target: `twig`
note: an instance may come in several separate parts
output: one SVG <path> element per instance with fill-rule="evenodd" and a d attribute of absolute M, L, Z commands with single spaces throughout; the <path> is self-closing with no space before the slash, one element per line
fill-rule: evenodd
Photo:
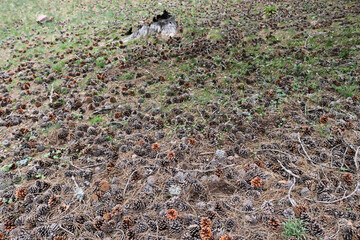
<path fill-rule="evenodd" d="M 199 156 L 208 155 L 214 154 L 216 152 L 203 152 L 205 153 L 200 153 Z"/>
<path fill-rule="evenodd" d="M 50 103 L 52 103 L 53 99 L 52 100 L 53 90 L 53 83 L 52 85 L 52 89 L 51 87 L 50 95 L 49 100 L 50 98 Z"/>
<path fill-rule="evenodd" d="M 251 1 L 251 3 L 247 11 L 247 16 L 249 19 L 250 12 L 253 6 L 254 2 L 255 1 Z"/>
<path fill-rule="evenodd" d="M 350 197 L 355 194 L 356 194 L 357 190 L 358 191 L 360 183 L 360 180 L 358 183 L 357 181 L 356 187 L 354 191 L 348 195 L 336 200 L 330 201 L 319 201 L 307 198 L 305 199 L 316 202 L 317 203 L 331 204 L 342 201 Z"/>
<path fill-rule="evenodd" d="M 144 168 L 148 167 L 150 166 L 145 166 L 141 167 L 133 171 L 130 175 L 127 182 L 125 187 L 123 191 L 123 196 L 125 196 L 126 191 L 132 176 L 133 176 L 134 173 Z"/>
<path fill-rule="evenodd" d="M 72 180 L 73 180 L 77 188 L 79 188 L 79 187 L 74 177 L 75 176 L 72 176 Z"/>
<path fill-rule="evenodd" d="M 289 170 L 286 168 L 285 167 L 278 159 L 276 159 L 279 164 L 284 170 L 286 172 L 292 176 L 296 178 L 299 178 L 300 180 L 300 177 L 292 172 L 293 171 Z M 290 154 L 279 150 L 273 149 L 262 149 L 255 152 L 268 151 L 272 151 L 281 153 L 287 155 L 291 157 L 291 155 Z"/>
<path fill-rule="evenodd" d="M 186 170 L 175 168 L 176 170 L 186 172 L 197 172 L 204 173 L 216 171 L 217 169 L 200 170 L 198 169 L 190 170 Z M 232 165 L 227 165 L 223 167 L 217 168 L 220 169 L 226 169 L 226 168 L 234 166 L 236 164 L 230 164 Z"/>
<path fill-rule="evenodd" d="M 122 235 L 121 238 L 121 240 L 123 240 L 125 236 L 125 235 L 124 231 L 120 229 L 116 229 L 115 231 L 120 231 Z"/>
<path fill-rule="evenodd" d="M 358 159 L 357 159 L 360 148 L 360 147 L 358 147 L 354 157 L 354 161 L 357 172 L 359 170 Z"/>
<path fill-rule="evenodd" d="M 288 194 L 288 198 L 293 207 L 297 206 L 296 202 L 291 197 L 291 192 L 294 187 L 296 183 L 296 178 L 294 178 L 293 183 L 290 188 Z"/>
<path fill-rule="evenodd" d="M 74 167 L 80 170 L 84 170 L 83 169 L 73 164 L 72 161 L 69 161 L 69 164 Z"/>
<path fill-rule="evenodd" d="M 199 106 L 197 106 L 198 113 L 199 113 L 201 117 L 204 121 L 205 123 L 206 121 L 203 116 L 200 110 L 199 111 Z"/>
<path fill-rule="evenodd" d="M 298 140 L 302 148 L 302 149 L 304 152 L 308 160 L 309 160 L 311 164 L 315 165 L 310 157 L 307 152 L 300 138 L 300 135 L 298 135 Z"/>
<path fill-rule="evenodd" d="M 324 240 L 326 240 L 334 238 L 336 235 L 337 237 L 337 235 L 340 230 L 340 224 L 338 224 L 338 227 L 336 233 L 328 237 L 327 238 L 326 236 Z"/>
<path fill-rule="evenodd" d="M 305 48 L 307 48 L 307 46 L 309 39 L 315 36 L 322 35 L 324 35 L 330 32 L 318 32 L 320 33 L 308 34 L 308 36 L 305 42 L 304 47 Z"/>
<path fill-rule="evenodd" d="M 58 225 L 60 229 L 61 229 L 67 232 L 68 233 L 72 234 L 70 235 L 75 235 L 75 234 L 62 227 L 61 225 Z"/>

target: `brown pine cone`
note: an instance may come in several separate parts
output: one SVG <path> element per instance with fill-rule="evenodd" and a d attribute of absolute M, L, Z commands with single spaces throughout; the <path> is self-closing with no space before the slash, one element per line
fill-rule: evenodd
<path fill-rule="evenodd" d="M 255 177 L 255 178 L 251 180 L 251 185 L 255 188 L 260 188 L 261 185 L 263 181 L 261 178 L 257 177 Z"/>
<path fill-rule="evenodd" d="M 280 221 L 275 217 L 271 217 L 269 221 L 268 222 L 269 226 L 270 225 L 273 230 L 276 230 L 280 228 Z"/>
<path fill-rule="evenodd" d="M 21 188 L 19 188 L 16 193 L 16 198 L 19 199 L 23 200 L 27 194 L 27 189 L 23 187 Z"/>
<path fill-rule="evenodd" d="M 95 220 L 94 225 L 95 229 L 100 230 L 102 225 L 103 225 L 104 221 L 104 219 L 100 218 L 102 219 L 99 219 Z"/>
<path fill-rule="evenodd" d="M 211 228 L 207 227 L 205 227 L 201 229 L 200 232 L 200 236 L 202 240 L 210 240 L 212 236 L 212 233 Z"/>
<path fill-rule="evenodd" d="M 299 218 L 300 217 L 302 213 L 304 213 L 308 212 L 308 208 L 305 206 L 300 205 L 293 207 L 294 213 L 295 211 L 295 216 Z"/>
<path fill-rule="evenodd" d="M 350 173 L 348 173 L 342 176 L 342 181 L 346 183 L 346 184 L 350 186 L 351 185 L 353 184 L 353 175 Z"/>
<path fill-rule="evenodd" d="M 4 225 L 5 227 L 5 231 L 10 231 L 16 228 L 14 221 L 14 220 L 13 218 L 9 218 L 9 219 L 5 221 Z"/>
<path fill-rule="evenodd" d="M 54 195 L 55 196 L 51 196 L 48 201 L 48 203 L 49 207 L 53 208 L 55 206 L 59 203 L 59 198 Z"/>
<path fill-rule="evenodd" d="M 211 228 L 212 224 L 211 220 L 209 218 L 205 217 L 206 218 L 202 218 L 201 221 L 201 228 Z"/>
<path fill-rule="evenodd" d="M 122 225 L 124 229 L 127 229 L 133 226 L 134 224 L 134 219 L 130 216 L 125 216 L 122 222 Z"/>

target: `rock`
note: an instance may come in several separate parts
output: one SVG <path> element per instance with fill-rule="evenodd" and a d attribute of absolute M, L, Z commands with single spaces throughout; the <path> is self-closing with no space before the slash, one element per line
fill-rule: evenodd
<path fill-rule="evenodd" d="M 154 186 L 156 183 L 156 177 L 154 176 L 149 176 L 147 179 L 147 184 L 150 186 Z"/>
<path fill-rule="evenodd" d="M 115 177 L 113 177 L 111 181 L 112 184 L 118 184 L 119 182 L 119 178 Z"/>
<path fill-rule="evenodd" d="M 217 158 L 217 159 L 224 158 L 226 153 L 225 151 L 221 150 L 216 150 L 215 155 Z"/>
<path fill-rule="evenodd" d="M 304 188 L 302 188 L 300 192 L 300 195 L 303 197 L 305 197 L 309 195 L 310 194 L 310 190 L 306 187 Z"/>
<path fill-rule="evenodd" d="M 5 139 L 2 143 L 3 146 L 6 147 L 10 147 L 11 143 L 10 141 L 6 140 Z"/>
<path fill-rule="evenodd" d="M 38 16 L 36 20 L 36 21 L 38 24 L 42 24 L 46 22 L 52 21 L 54 18 L 55 17 L 50 17 L 46 15 L 44 15 L 42 14 Z"/>
<path fill-rule="evenodd" d="M 40 144 L 37 144 L 36 147 L 38 152 L 43 152 L 45 149 L 44 145 Z"/>

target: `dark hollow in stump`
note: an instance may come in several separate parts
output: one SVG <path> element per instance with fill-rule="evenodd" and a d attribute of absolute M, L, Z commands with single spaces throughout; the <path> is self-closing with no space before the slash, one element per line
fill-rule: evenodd
<path fill-rule="evenodd" d="M 158 34 L 163 37 L 170 37 L 174 36 L 177 32 L 178 26 L 177 22 L 175 20 L 175 16 L 172 15 L 165 10 L 164 11 L 162 15 L 157 15 L 157 16 L 153 18 L 153 22 L 148 26 L 144 24 L 137 30 L 130 35 L 123 39 L 123 42 L 126 42 L 144 37 L 148 35 L 156 35 Z"/>

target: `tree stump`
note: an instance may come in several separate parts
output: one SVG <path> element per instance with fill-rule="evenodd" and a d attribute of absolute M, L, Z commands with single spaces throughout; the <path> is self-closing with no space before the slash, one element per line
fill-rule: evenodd
<path fill-rule="evenodd" d="M 148 35 L 155 36 L 155 35 L 159 35 L 162 37 L 172 37 L 177 33 L 178 29 L 178 25 L 176 21 L 174 16 L 170 14 L 165 10 L 164 10 L 163 14 L 157 16 L 153 18 L 153 21 L 149 26 L 144 24 L 139 29 L 132 33 L 130 28 L 130 35 L 124 38 L 122 42 L 126 42 L 144 37 Z"/>

